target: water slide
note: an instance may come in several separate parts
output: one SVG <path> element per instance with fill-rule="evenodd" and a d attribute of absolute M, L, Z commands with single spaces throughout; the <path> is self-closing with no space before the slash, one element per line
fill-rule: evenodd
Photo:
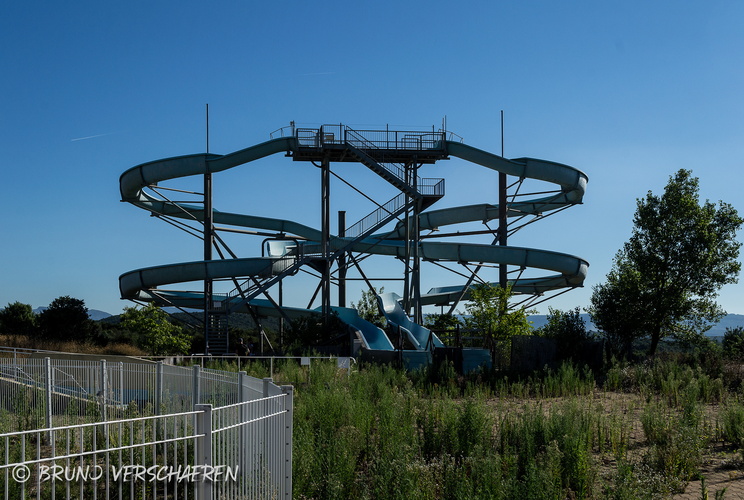
<path fill-rule="evenodd" d="M 412 321 L 405 312 L 400 303 L 401 297 L 394 293 L 385 293 L 377 296 L 379 307 L 387 320 L 391 324 L 394 329 L 399 329 L 401 333 L 405 334 L 416 350 L 422 350 L 429 351 L 436 347 L 444 347 L 443 342 L 432 332 L 428 329 Z"/>
<path fill-rule="evenodd" d="M 301 251 L 257 257 L 175 263 L 134 270 L 120 275 L 121 298 L 142 301 L 152 301 L 185 307 L 203 307 L 203 295 L 193 292 L 181 292 L 158 288 L 163 286 L 197 281 L 249 277 L 278 280 L 302 263 L 297 256 Z M 157 215 L 200 221 L 204 220 L 204 206 L 173 201 L 150 194 L 144 190 L 167 180 L 228 170 L 277 153 L 290 154 L 298 148 L 297 137 L 281 137 L 227 155 L 197 154 L 163 159 L 142 164 L 125 171 L 120 178 L 120 192 L 123 200 Z M 420 243 L 419 254 L 422 259 L 437 262 L 461 262 L 499 264 L 549 271 L 545 276 L 518 279 L 513 282 L 514 293 L 538 294 L 562 288 L 582 286 L 589 264 L 577 256 L 540 249 L 424 240 Z M 542 214 L 582 202 L 588 176 L 575 168 L 558 163 L 530 158 L 507 159 L 458 142 L 444 141 L 443 146 L 449 155 L 513 176 L 550 182 L 558 186 L 556 192 L 544 197 L 509 204 L 508 217 Z M 298 239 L 298 245 L 317 245 L 322 231 L 293 221 L 213 210 L 213 223 L 255 230 L 279 232 Z M 331 251 L 340 250 L 350 244 L 349 251 L 404 258 L 407 253 L 402 221 L 393 230 L 356 240 L 332 235 L 329 242 Z M 469 222 L 498 220 L 501 208 L 491 204 L 477 204 L 422 212 L 419 221 L 422 230 Z M 382 307 L 391 322 L 402 329 L 418 349 L 430 347 L 429 338 L 437 345 L 442 345 L 427 330 L 411 322 L 393 296 L 380 298 Z M 390 350 L 393 346 L 381 330 L 360 318 L 351 309 L 335 308 L 340 318 L 355 328 L 368 348 Z M 421 297 L 422 303 L 441 305 L 468 298 L 468 291 L 462 286 L 433 288 Z M 248 303 L 268 314 L 277 314 L 276 309 L 253 299 Z M 292 310 L 292 314 L 309 314 L 310 310 Z"/>

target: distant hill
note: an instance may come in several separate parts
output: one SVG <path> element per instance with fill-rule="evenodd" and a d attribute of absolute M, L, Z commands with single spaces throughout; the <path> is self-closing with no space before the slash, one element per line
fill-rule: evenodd
<path fill-rule="evenodd" d="M 744 327 L 744 315 L 738 314 L 728 314 L 718 323 L 705 333 L 710 337 L 723 337 L 726 329 L 739 326 Z M 533 328 L 537 329 L 547 324 L 547 315 L 532 315 L 527 318 L 532 322 Z M 582 319 L 586 322 L 587 330 L 596 332 L 597 328 L 591 321 L 588 314 L 581 314 Z"/>
<path fill-rule="evenodd" d="M 93 309 L 89 309 L 88 314 L 89 318 L 95 321 L 99 321 L 112 316 L 111 314 L 104 311 Z M 42 306 L 34 309 L 33 308 L 33 312 L 38 315 L 42 312 L 48 308 L 43 306 Z"/>
<path fill-rule="evenodd" d="M 739 326 L 744 327 L 744 315 L 738 314 L 728 314 L 717 324 L 712 327 L 705 335 L 712 337 L 723 337 L 726 329 Z M 254 329 L 255 325 L 250 315 L 242 313 L 235 313 L 230 316 L 230 325 L 237 328 L 246 329 Z M 176 308 L 163 308 L 167 312 L 171 313 L 175 318 L 188 324 L 198 325 L 199 321 L 194 316 L 181 312 Z M 89 310 L 89 317 L 96 321 L 105 320 L 116 323 L 118 317 L 99 310 Z M 547 324 L 547 315 L 529 315 L 528 320 L 532 322 L 532 326 L 535 330 Z M 273 318 L 262 318 L 262 322 L 265 328 L 277 330 L 279 321 Z M 596 326 L 592 323 L 588 314 L 584 313 L 580 316 L 585 320 L 588 331 L 597 331 Z M 198 310 L 189 310 L 199 318 L 202 313 Z M 38 314 L 46 308 L 40 307 L 33 311 Z M 460 321 L 464 320 L 464 316 L 459 316 Z"/>

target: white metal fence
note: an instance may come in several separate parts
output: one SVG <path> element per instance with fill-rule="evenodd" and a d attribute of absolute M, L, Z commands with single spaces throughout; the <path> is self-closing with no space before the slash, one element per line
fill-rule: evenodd
<path fill-rule="evenodd" d="M 131 417 L 172 413 L 191 410 L 195 404 L 210 404 L 222 406 L 241 401 L 240 397 L 251 399 L 263 397 L 262 381 L 236 373 L 202 368 L 197 365 L 189 367 L 173 366 L 158 362 L 114 362 L 103 360 L 97 361 L 70 359 L 17 357 L 19 358 L 0 358 L 0 432 L 28 430 Z"/>
<path fill-rule="evenodd" d="M 156 363 L 149 364 L 116 362 L 21 358 L 16 360 L 0 359 L 0 402 L 2 409 L 0 441 L 5 449 L 0 462 L 0 494 L 6 499 L 29 498 L 131 498 L 214 499 L 291 498 L 293 390 L 291 386 L 277 386 L 269 379 L 259 380 L 241 373 L 232 373 L 195 367 L 185 368 Z"/>

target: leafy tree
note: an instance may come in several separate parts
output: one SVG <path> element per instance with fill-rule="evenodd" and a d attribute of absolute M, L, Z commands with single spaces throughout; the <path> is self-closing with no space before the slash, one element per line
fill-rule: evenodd
<path fill-rule="evenodd" d="M 615 259 L 613 268 L 606 284 L 595 287 L 592 294 L 590 312 L 595 323 L 607 333 L 628 345 L 634 338 L 649 337 L 651 341 L 648 354 L 653 356 L 661 338 L 670 335 L 682 340 L 693 341 L 700 338 L 712 323 L 717 322 L 725 313 L 715 302 L 720 287 L 726 284 L 735 283 L 741 266 L 737 259 L 741 244 L 736 239 L 736 233 L 744 221 L 730 204 L 719 202 L 717 206 L 707 200 L 700 205 L 698 181 L 689 170 L 680 169 L 669 181 L 662 196 L 656 196 L 649 191 L 645 199 L 637 200 L 633 233 Z"/>
<path fill-rule="evenodd" d="M 120 327 L 132 332 L 138 346 L 154 355 L 187 354 L 191 344 L 191 338 L 181 327 L 170 322 L 168 314 L 154 304 L 151 303 L 142 308 L 132 307 L 126 307 L 121 317 Z"/>
<path fill-rule="evenodd" d="M 32 309 L 31 305 L 25 304 L 18 302 L 14 302 L 7 305 L 4 309 L 0 311 L 0 331 L 9 334 L 29 335 L 35 332 L 36 326 L 36 316 Z"/>
<path fill-rule="evenodd" d="M 325 323 L 320 314 L 314 313 L 293 320 L 290 330 L 285 333 L 285 347 L 287 351 L 297 355 L 309 352 L 315 347 L 341 344 L 348 346 L 349 340 L 349 332 L 346 324 L 333 312 Z"/>
<path fill-rule="evenodd" d="M 481 283 L 471 287 L 469 301 L 466 307 L 466 311 L 469 316 L 465 319 L 465 327 L 482 332 L 485 347 L 505 358 L 509 352 L 511 335 L 528 335 L 533 331 L 527 318 L 528 312 L 522 308 L 509 310 L 508 302 L 512 295 L 511 285 L 505 289 L 498 286 L 494 286 L 488 283 Z"/>
<path fill-rule="evenodd" d="M 360 299 L 358 303 L 351 303 L 351 307 L 357 310 L 359 317 L 374 324 L 382 328 L 386 327 L 387 322 L 385 318 L 380 312 L 377 300 L 377 295 L 384 293 L 384 287 L 381 287 L 378 291 L 373 288 L 363 291 Z"/>
<path fill-rule="evenodd" d="M 610 351 L 622 357 L 626 358 L 631 354 L 633 342 L 648 335 L 650 318 L 648 312 L 641 306 L 639 297 L 644 293 L 644 278 L 641 272 L 633 268 L 623 256 L 621 250 L 615 258 L 614 266 L 606 278 L 606 282 L 595 286 L 590 300 L 591 304 L 588 311 L 595 325 L 602 331 Z"/>
<path fill-rule="evenodd" d="M 744 327 L 738 326 L 733 328 L 729 327 L 725 329 L 722 347 L 725 355 L 730 358 L 739 360 L 744 359 Z"/>
<path fill-rule="evenodd" d="M 578 360 L 580 356 L 582 348 L 587 340 L 592 340 L 593 336 L 586 329 L 586 325 L 584 320 L 581 316 L 580 308 L 578 307 L 569 311 L 563 311 L 558 309 L 550 308 L 547 317 L 547 324 L 540 328 L 536 333 L 542 337 L 554 339 L 557 344 L 557 354 L 560 359 L 571 359 Z"/>
<path fill-rule="evenodd" d="M 452 314 L 446 313 L 440 314 L 430 314 L 425 317 L 425 325 L 427 328 L 439 330 L 455 330 L 459 326 L 461 326 L 461 321 L 457 317 Z"/>
<path fill-rule="evenodd" d="M 42 336 L 59 340 L 89 340 L 97 335 L 98 325 L 88 317 L 88 310 L 83 300 L 64 295 L 53 300 L 49 306 L 38 315 L 38 323 Z"/>

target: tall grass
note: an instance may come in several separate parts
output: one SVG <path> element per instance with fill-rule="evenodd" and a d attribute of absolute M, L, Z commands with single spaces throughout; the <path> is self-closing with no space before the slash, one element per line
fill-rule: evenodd
<path fill-rule="evenodd" d="M 633 365 L 613 360 L 611 368 L 607 372 L 604 383 L 604 388 L 611 391 L 622 390 L 630 392 L 639 392 L 646 395 L 659 394 L 666 398 L 669 404 L 676 407 L 681 406 L 684 399 L 692 395 L 698 401 L 704 403 L 723 402 L 727 394 L 722 376 L 711 376 L 703 366 L 692 366 L 681 363 L 674 359 L 656 359 L 644 363 Z"/>
<path fill-rule="evenodd" d="M 313 362 L 312 367 L 301 366 L 295 361 L 277 362 L 274 367 L 275 382 L 295 385 L 294 456 L 294 499 L 386 499 L 535 498 L 539 499 L 662 498 L 682 489 L 696 476 L 713 433 L 702 405 L 726 400 L 720 421 L 719 438 L 744 448 L 744 406 L 730 398 L 720 379 L 693 367 L 660 360 L 640 365 L 614 365 L 603 378 L 605 391 L 611 389 L 634 392 L 645 397 L 603 397 L 592 372 L 569 363 L 528 376 L 481 374 L 467 378 L 456 374 L 449 364 L 411 374 L 383 366 L 367 366 L 352 373 L 337 368 L 334 362 Z M 253 376 L 266 376 L 260 364 L 250 364 Z M 643 434 L 632 438 L 637 423 L 643 428 Z"/>
<path fill-rule="evenodd" d="M 628 430 L 616 431 L 617 423 L 626 423 L 594 404 L 590 398 L 579 397 L 549 406 L 528 402 L 518 406 L 477 393 L 460 396 L 463 391 L 468 393 L 467 384 L 450 387 L 435 381 L 423 382 L 421 374 L 413 377 L 389 368 L 372 366 L 350 376 L 329 364 L 316 363 L 304 374 L 298 374 L 296 367 L 287 366 L 279 375 L 286 382 L 297 381 L 295 412 L 294 490 L 296 498 L 454 498 L 596 498 L 602 489 L 595 453 L 614 451 L 621 455 L 628 446 Z M 542 394 L 586 393 L 594 388 L 594 379 L 571 367 L 545 374 L 544 380 L 533 379 L 526 381 L 530 393 Z"/>

